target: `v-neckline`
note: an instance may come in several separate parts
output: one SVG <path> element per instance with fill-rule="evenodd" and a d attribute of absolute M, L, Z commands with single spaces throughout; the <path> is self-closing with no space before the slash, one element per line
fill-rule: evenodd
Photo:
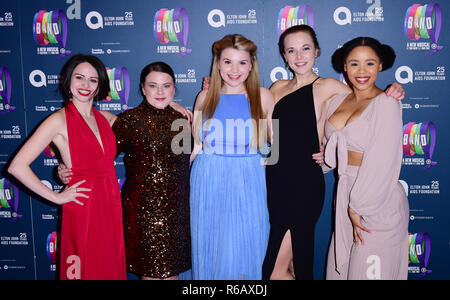
<path fill-rule="evenodd" d="M 336 129 L 338 128 L 332 123 L 329 120 L 331 117 L 339 108 L 343 103 L 350 93 L 347 94 L 339 104 L 336 108 L 330 115 L 327 119 L 326 122 L 330 124 L 336 131 L 342 131 L 352 124 L 356 122 L 362 118 L 365 113 L 372 104 L 376 98 L 378 98 L 381 94 L 385 93 L 383 92 L 372 98 L 369 104 L 363 110 L 358 118 L 348 123 L 346 122 L 345 126 L 340 129 Z"/>
<path fill-rule="evenodd" d="M 103 154 L 105 154 L 105 153 L 102 134 L 100 129 L 98 120 L 97 115 L 98 112 L 96 111 L 95 107 L 92 107 L 93 112 L 97 128 L 99 132 L 99 137 L 98 139 L 94 132 L 91 128 L 87 122 L 78 110 L 76 106 L 72 103 L 72 104 L 75 108 L 77 112 L 90 132 L 94 137 Z"/>

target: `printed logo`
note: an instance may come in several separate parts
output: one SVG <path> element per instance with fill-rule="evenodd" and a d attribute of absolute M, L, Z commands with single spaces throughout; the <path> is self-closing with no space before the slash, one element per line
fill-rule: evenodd
<path fill-rule="evenodd" d="M 121 102 L 121 110 L 128 110 L 128 102 L 130 91 L 130 79 L 128 70 L 124 67 L 115 67 L 113 68 L 106 68 L 110 83 L 110 91 L 109 96 L 104 101 L 118 100 L 122 101 Z"/>
<path fill-rule="evenodd" d="M 413 72 L 411 68 L 407 66 L 402 66 L 398 68 L 397 69 L 395 73 L 395 77 L 398 82 L 402 84 L 413 83 Z M 407 74 L 407 77 L 402 77 L 403 72 Z"/>
<path fill-rule="evenodd" d="M 61 54 L 59 58 L 69 55 L 71 51 L 66 50 L 67 32 L 68 34 L 67 23 L 67 17 L 63 10 L 58 9 L 49 12 L 45 10 L 41 10 L 34 15 L 33 26 L 33 33 L 34 39 L 39 46 L 56 45 L 60 47 L 60 49 L 54 47 L 44 48 L 42 47 L 38 48 L 38 54 L 42 55 L 47 54 Z"/>
<path fill-rule="evenodd" d="M 413 234 L 409 233 L 409 264 L 419 264 L 420 266 L 419 270 L 413 273 L 419 273 L 418 277 L 424 277 L 432 272 L 431 270 L 427 269 L 431 251 L 431 242 L 429 234 L 425 232 L 421 232 Z M 411 267 L 408 268 L 411 270 Z"/>
<path fill-rule="evenodd" d="M 403 132 L 403 151 L 404 155 L 409 156 L 413 156 L 416 154 L 425 155 L 425 165 L 424 169 L 428 169 L 432 166 L 437 165 L 437 162 L 432 161 L 432 157 L 433 155 L 436 142 L 436 129 L 434 123 L 430 121 L 420 123 L 410 122 L 404 125 Z"/>
<path fill-rule="evenodd" d="M 225 27 L 225 15 L 222 10 L 218 9 L 214 9 L 210 11 L 207 18 L 210 25 L 211 26 L 215 28 L 218 28 L 222 26 Z M 217 21 L 214 20 L 216 16 L 220 19 Z"/>
<path fill-rule="evenodd" d="M 104 24 L 103 23 L 103 19 L 102 15 L 98 12 L 96 11 L 92 11 L 88 13 L 85 18 L 86 24 L 89 28 L 95 30 L 101 28 L 103 28 Z M 95 22 L 93 22 L 93 19 L 95 19 Z"/>
<path fill-rule="evenodd" d="M 166 46 L 162 46 L 158 47 L 158 53 L 177 53 L 181 57 L 191 53 L 192 49 L 187 49 L 187 44 L 189 29 L 189 21 L 187 11 L 183 8 L 178 8 L 170 9 L 162 8 L 155 13 L 154 20 L 154 28 L 153 28 L 155 40 L 161 45 L 165 45 L 171 43 L 179 43 L 182 49 L 171 49 Z"/>
<path fill-rule="evenodd" d="M 5 114 L 15 110 L 15 106 L 11 106 L 11 101 L 12 83 L 11 76 L 9 71 L 6 67 L 0 66 L 0 114 Z"/>
<path fill-rule="evenodd" d="M 85 20 L 86 24 L 90 29 L 95 30 L 106 27 L 116 27 L 133 26 L 135 25 L 132 11 L 128 11 L 124 12 L 124 15 L 118 16 L 109 16 L 103 17 L 103 15 L 96 11 L 91 11 L 86 15 Z"/>
<path fill-rule="evenodd" d="M 47 80 L 46 76 L 44 72 L 40 70 L 34 70 L 30 73 L 29 78 L 29 80 L 31 84 L 35 87 L 39 88 L 45 86 L 47 86 Z M 37 77 L 38 79 L 35 78 Z"/>
<path fill-rule="evenodd" d="M 283 80 L 292 79 L 293 76 L 291 72 L 282 67 L 276 67 L 271 71 L 270 76 L 270 78 L 272 82 L 273 83 L 277 81 L 278 80 Z M 280 76 L 278 74 L 282 75 L 281 76 L 281 78 L 279 78 Z M 292 76 L 289 76 L 290 75 Z"/>
<path fill-rule="evenodd" d="M 3 14 L 2 12 L 2 17 L 0 17 L 0 26 L 3 27 L 14 27 L 14 20 L 13 13 L 11 12 L 4 12 Z M 1 271 L 1 267 L 0 269 Z"/>
<path fill-rule="evenodd" d="M 342 26 L 347 24 L 351 24 L 351 10 L 346 7 L 339 7 L 334 11 L 333 18 L 336 24 L 340 25 Z M 341 16 L 343 13 L 345 16 L 344 20 L 343 18 L 342 20 Z"/>
<path fill-rule="evenodd" d="M 47 256 L 50 262 L 55 263 L 56 263 L 57 259 L 57 233 L 55 232 L 53 232 L 49 234 L 47 238 L 46 249 Z"/>
<path fill-rule="evenodd" d="M 11 221 L 15 221 L 23 216 L 18 214 L 19 196 L 19 191 L 17 187 L 13 184 L 6 178 L 2 178 L 4 179 L 0 179 L 0 209 L 6 209 L 11 211 L 7 214 L 1 213 L 0 217 L 6 217 L 11 218 Z"/>
<path fill-rule="evenodd" d="M 208 22 L 211 27 L 216 28 L 224 27 L 228 25 L 253 25 L 258 24 L 257 15 L 257 9 L 249 9 L 244 13 L 233 14 L 229 14 L 225 15 L 223 11 L 219 9 L 214 9 L 209 12 L 207 18 Z"/>
<path fill-rule="evenodd" d="M 54 158 L 56 155 L 55 151 L 51 145 L 48 145 L 44 150 L 43 152 L 46 157 L 49 158 Z"/>
<path fill-rule="evenodd" d="M 43 154 L 44 155 L 43 162 L 43 166 L 50 167 L 54 167 L 59 165 L 58 158 L 57 160 L 56 153 L 57 153 L 54 147 L 52 145 L 54 144 L 50 144 L 44 149 Z M 50 183 L 50 189 L 52 189 L 52 185 Z"/>
<path fill-rule="evenodd" d="M 441 66 L 437 66 L 433 69 L 428 68 L 428 69 L 413 70 L 408 66 L 401 66 L 396 70 L 395 75 L 396 80 L 400 83 L 403 84 L 413 83 L 413 81 L 446 81 L 445 70 L 445 66 Z"/>
<path fill-rule="evenodd" d="M 422 39 L 430 39 L 432 43 L 431 46 L 431 51 L 427 52 L 427 54 L 432 54 L 443 49 L 443 46 L 437 45 L 442 25 L 442 13 L 440 5 L 436 3 L 431 3 L 426 5 L 414 4 L 408 8 L 405 15 L 404 26 L 404 30 L 405 36 L 410 39 L 408 40 L 415 41 Z M 412 45 L 408 45 L 408 48 L 418 46 L 414 44 Z"/>
<path fill-rule="evenodd" d="M 334 11 L 333 18 L 336 24 L 343 26 L 349 24 L 361 22 L 384 22 L 384 10 L 381 4 L 381 0 L 365 0 L 366 4 L 370 4 L 366 11 L 352 11 L 347 7 L 343 6 L 339 7 Z"/>
<path fill-rule="evenodd" d="M 279 37 L 286 29 L 296 25 L 300 25 L 304 24 L 314 28 L 314 17 L 312 8 L 308 5 L 301 5 L 296 7 L 290 6 L 286 6 L 280 9 L 278 17 L 278 33 Z"/>
<path fill-rule="evenodd" d="M 406 196 L 410 195 L 409 194 L 409 188 L 407 182 L 403 180 L 399 180 L 399 182 L 402 186 L 405 192 Z"/>

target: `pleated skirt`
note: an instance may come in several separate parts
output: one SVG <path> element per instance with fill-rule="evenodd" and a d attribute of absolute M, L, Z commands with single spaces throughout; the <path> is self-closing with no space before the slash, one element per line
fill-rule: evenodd
<path fill-rule="evenodd" d="M 266 195 L 265 170 L 259 155 L 243 156 L 224 156 L 205 154 L 199 154 L 192 165 L 190 184 L 191 234 L 192 246 L 192 276 L 194 280 L 256 280 L 261 279 L 262 266 L 266 251 L 270 229 Z"/>

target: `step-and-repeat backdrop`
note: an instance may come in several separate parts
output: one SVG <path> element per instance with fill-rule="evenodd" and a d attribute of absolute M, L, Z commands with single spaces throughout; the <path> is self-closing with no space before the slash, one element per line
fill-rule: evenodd
<path fill-rule="evenodd" d="M 397 59 L 393 68 L 381 74 L 377 84 L 382 88 L 395 81 L 402 84 L 407 94 L 403 102 L 404 137 L 403 142 L 404 155 L 401 181 L 408 194 L 410 205 L 410 250 L 409 279 L 450 279 L 450 225 L 449 176 L 443 172 L 450 166 L 448 128 L 450 128 L 449 105 L 450 86 L 445 78 L 450 64 L 449 28 L 445 23 L 450 14 L 450 3 L 446 1 L 433 2 L 370 0 L 222 0 L 107 1 L 67 0 L 9 0 L 0 2 L 0 167 L 3 171 L 0 176 L 0 279 L 55 279 L 57 271 L 59 208 L 28 192 L 8 176 L 4 167 L 21 145 L 43 119 L 63 106 L 63 100 L 57 90 L 61 68 L 71 54 L 82 53 L 96 55 L 106 64 L 111 84 L 111 96 L 95 105 L 100 109 L 116 113 L 140 104 L 139 75 L 142 68 L 152 61 L 165 61 L 172 66 L 176 74 L 177 88 L 176 101 L 192 109 L 195 98 L 201 87 L 203 77 L 209 74 L 212 57 L 211 44 L 229 33 L 242 33 L 258 45 L 262 86 L 269 87 L 274 81 L 293 77 L 278 54 L 277 42 L 280 32 L 294 24 L 308 24 L 316 30 L 323 51 L 313 70 L 323 77 L 342 78 L 331 69 L 330 57 L 334 51 L 348 40 L 358 36 L 372 36 L 396 49 Z M 327 174 L 327 201 L 317 226 L 315 257 L 315 278 L 323 280 L 325 262 L 332 226 L 332 197 L 335 180 L 333 174 Z M 55 179 L 55 166 L 59 163 L 54 150 L 50 145 L 31 166 L 43 183 L 56 192 L 64 188 Z M 124 173 L 122 157 L 116 159 L 118 181 L 122 180 Z"/>

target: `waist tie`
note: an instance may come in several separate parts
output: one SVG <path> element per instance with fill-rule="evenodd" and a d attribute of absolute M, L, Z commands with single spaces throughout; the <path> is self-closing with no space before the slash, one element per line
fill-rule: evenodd
<path fill-rule="evenodd" d="M 348 263 L 353 240 L 352 231 L 352 224 L 348 216 L 349 199 L 348 186 L 348 179 L 349 179 L 347 170 L 348 160 L 348 153 L 346 137 L 342 132 L 336 131 L 331 136 L 327 143 L 325 151 L 325 161 L 328 166 L 335 168 L 338 164 L 338 172 L 339 178 L 335 203 L 335 235 L 334 233 L 335 261 L 336 270 L 341 274 L 341 269 L 344 264 Z"/>

